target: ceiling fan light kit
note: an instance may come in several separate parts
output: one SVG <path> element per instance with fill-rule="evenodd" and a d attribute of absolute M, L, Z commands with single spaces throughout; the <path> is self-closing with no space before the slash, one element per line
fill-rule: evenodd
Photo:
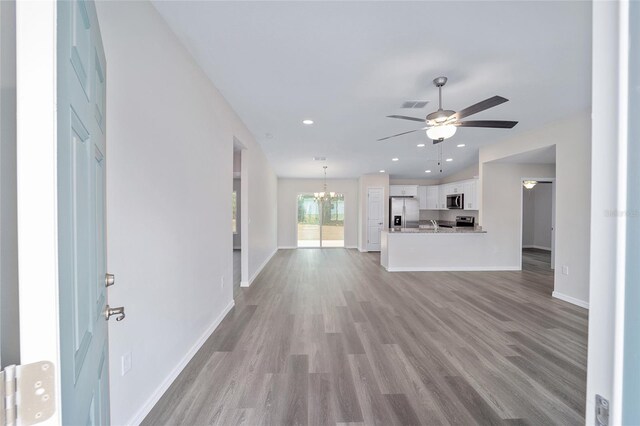
<path fill-rule="evenodd" d="M 428 137 L 433 140 L 433 144 L 437 144 L 455 135 L 457 127 L 509 128 L 513 128 L 518 122 L 514 121 L 488 120 L 466 121 L 467 122 L 459 121 L 461 119 L 496 106 L 508 101 L 508 99 L 497 95 L 470 106 L 460 111 L 446 110 L 442 109 L 442 87 L 447 83 L 447 78 L 443 76 L 434 79 L 433 84 L 438 88 L 439 94 L 439 109 L 427 115 L 424 119 L 400 115 L 391 115 L 386 117 L 426 123 L 426 127 L 378 139 L 380 141 L 415 132 L 425 130 Z"/>
<path fill-rule="evenodd" d="M 426 131 L 426 135 L 431 139 L 435 141 L 441 141 L 447 139 L 451 137 L 456 133 L 457 127 L 449 124 L 450 125 L 440 125 L 428 128 Z"/>

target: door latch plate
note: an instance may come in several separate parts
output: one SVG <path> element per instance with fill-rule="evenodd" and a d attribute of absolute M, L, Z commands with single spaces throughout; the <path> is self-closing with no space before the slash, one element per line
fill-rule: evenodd
<path fill-rule="evenodd" d="M 595 416 L 595 426 L 609 426 L 609 401 L 600 395 L 596 395 Z"/>

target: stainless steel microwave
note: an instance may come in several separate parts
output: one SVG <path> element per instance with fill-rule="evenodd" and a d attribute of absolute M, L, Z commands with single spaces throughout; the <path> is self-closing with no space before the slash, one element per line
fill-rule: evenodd
<path fill-rule="evenodd" d="M 464 194 L 451 194 L 446 196 L 447 202 L 447 209 L 463 209 L 464 207 Z"/>

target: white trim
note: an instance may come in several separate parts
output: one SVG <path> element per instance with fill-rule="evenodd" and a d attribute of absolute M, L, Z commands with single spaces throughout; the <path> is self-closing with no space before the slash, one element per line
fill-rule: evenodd
<path fill-rule="evenodd" d="M 551 247 L 547 247 L 535 245 L 523 245 L 522 247 L 523 249 L 528 248 L 541 249 L 539 250 L 551 251 Z"/>
<path fill-rule="evenodd" d="M 343 248 L 348 249 L 358 249 L 358 246 L 356 245 L 352 245 L 354 246 L 346 246 Z"/>
<path fill-rule="evenodd" d="M 556 291 L 553 291 L 552 296 L 553 297 L 564 301 L 578 306 L 587 309 L 589 309 L 589 303 L 573 297 L 564 294 Z"/>
<path fill-rule="evenodd" d="M 438 271 L 445 272 L 468 271 L 519 271 L 522 269 L 518 266 L 484 266 L 472 267 L 449 267 L 444 266 L 440 267 L 398 267 L 384 268 L 389 272 L 434 272 Z"/>
<path fill-rule="evenodd" d="M 222 321 L 234 306 L 236 304 L 232 299 L 221 313 L 207 329 L 164 380 L 161 384 L 147 400 L 144 404 L 126 424 L 131 425 L 139 425 L 149 413 L 179 375 L 195 355 L 217 328 Z"/>
<path fill-rule="evenodd" d="M 282 249 L 286 250 L 295 249 L 299 248 L 296 246 L 278 246 L 278 250 Z"/>
<path fill-rule="evenodd" d="M 18 244 L 20 356 L 23 364 L 44 360 L 52 361 L 55 366 L 55 394 L 61 395 L 59 344 L 58 259 L 57 178 L 57 116 L 56 112 L 57 90 L 57 6 L 55 1 L 16 1 L 16 119 Z M 55 414 L 41 425 L 61 424 L 61 397 L 55 397 Z"/>
<path fill-rule="evenodd" d="M 249 287 L 272 258 L 277 252 L 278 248 L 276 247 L 273 252 L 269 255 L 256 271 L 253 275 L 248 282 L 244 281 L 241 281 L 240 286 L 243 287 Z"/>

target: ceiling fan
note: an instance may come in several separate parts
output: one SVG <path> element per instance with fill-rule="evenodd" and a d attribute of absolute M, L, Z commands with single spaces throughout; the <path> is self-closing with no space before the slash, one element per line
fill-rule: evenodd
<path fill-rule="evenodd" d="M 464 118 L 496 106 L 508 101 L 506 98 L 499 96 L 494 96 L 477 103 L 457 112 L 452 110 L 444 110 L 442 107 L 442 88 L 447 82 L 447 77 L 438 77 L 432 81 L 439 91 L 439 106 L 438 110 L 427 115 L 425 119 L 400 115 L 391 115 L 386 117 L 414 121 L 425 123 L 426 126 L 415 130 L 409 131 L 378 139 L 380 141 L 415 132 L 426 130 L 427 136 L 432 139 L 434 144 L 440 143 L 446 139 L 451 137 L 456 133 L 457 127 L 505 128 L 506 129 L 512 128 L 519 122 L 515 121 L 487 120 L 463 121 L 459 120 Z"/>

